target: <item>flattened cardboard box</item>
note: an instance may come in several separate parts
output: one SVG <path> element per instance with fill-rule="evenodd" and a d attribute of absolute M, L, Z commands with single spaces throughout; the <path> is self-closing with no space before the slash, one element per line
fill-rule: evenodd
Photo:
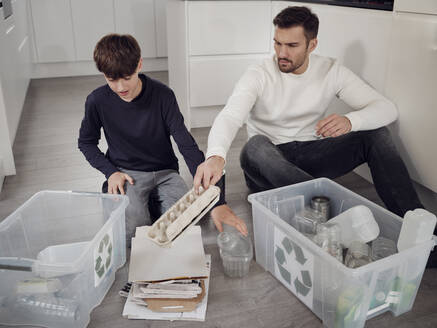
<path fill-rule="evenodd" d="M 201 284 L 202 291 L 197 297 L 190 299 L 176 299 L 164 298 L 158 299 L 156 298 L 152 299 L 147 299 L 149 298 L 144 299 L 147 304 L 148 309 L 157 312 L 190 312 L 195 310 L 198 305 L 203 299 L 205 295 L 205 285 L 202 279 Z"/>

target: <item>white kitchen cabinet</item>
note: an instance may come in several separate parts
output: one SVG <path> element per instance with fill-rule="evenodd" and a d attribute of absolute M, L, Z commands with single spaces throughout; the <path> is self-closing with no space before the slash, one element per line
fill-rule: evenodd
<path fill-rule="evenodd" d="M 13 12 L 15 23 L 17 30 L 17 37 L 20 43 L 23 40 L 28 36 L 28 22 L 27 18 L 28 6 L 28 1 L 26 0 L 14 0 L 16 1 L 12 1 Z"/>
<path fill-rule="evenodd" d="M 0 63 L 0 75 L 2 83 L 2 90 L 6 117 L 6 121 L 8 128 L 8 139 L 13 141 L 14 132 L 13 126 L 15 126 L 15 112 L 17 103 L 15 95 L 15 86 L 17 83 L 17 77 L 14 71 L 17 64 L 16 44 L 15 39 L 17 30 L 14 23 L 6 24 L 6 29 L 3 29 L 2 33 L 2 37 L 0 40 L 2 48 Z"/>
<path fill-rule="evenodd" d="M 271 41 L 270 25 L 271 27 L 270 1 L 190 1 L 188 9 L 188 18 L 189 52 L 191 56 L 228 54 L 251 54 L 269 52 Z"/>
<path fill-rule="evenodd" d="M 186 32 L 181 42 L 185 42 L 184 46 L 179 46 L 179 51 L 174 50 L 168 55 L 178 57 L 185 56 L 186 70 L 186 77 L 174 77 L 169 63 L 169 70 L 171 87 L 177 90 L 186 113 L 186 119 L 193 127 L 204 126 L 204 120 L 199 125 L 193 112 L 199 113 L 200 108 L 208 110 L 215 106 L 210 115 L 217 114 L 217 109 L 224 106 L 236 83 L 247 67 L 267 56 L 273 51 L 272 42 L 274 27 L 271 20 L 285 7 L 295 5 L 309 6 L 320 18 L 319 41 L 316 53 L 326 56 L 335 57 L 379 91 L 384 93 L 387 62 L 392 19 L 392 12 L 286 1 L 186 1 L 184 5 L 173 4 L 184 18 L 178 26 L 169 22 L 170 33 L 177 33 L 181 30 Z M 351 110 L 340 101 L 334 100 L 329 109 L 330 112 L 344 113 Z M 258 58 L 250 57 L 256 54 Z M 188 80 L 188 87 L 184 86 Z"/>
<path fill-rule="evenodd" d="M 143 58 L 148 58 L 157 57 L 157 53 L 155 31 L 155 17 L 154 0 L 114 0 L 115 18 L 115 28 L 117 33 L 126 34 L 130 34 L 136 38 L 141 48 Z"/>
<path fill-rule="evenodd" d="M 174 90 L 186 123 L 189 128 L 210 126 L 218 112 L 224 106 L 236 83 L 249 65 L 260 61 L 269 54 L 271 47 L 271 1 L 174 1 L 169 2 L 168 12 L 169 64 L 169 75 L 170 87 Z"/>
<path fill-rule="evenodd" d="M 6 97 L 11 99 L 7 108 L 7 113 L 10 137 L 10 140 L 14 141 L 17 132 L 20 119 L 30 79 L 30 45 L 29 38 L 26 36 L 19 44 L 15 44 L 14 53 L 14 58 L 11 58 L 8 64 L 11 70 L 7 86 L 5 82 L 4 86 L 8 93 Z"/>
<path fill-rule="evenodd" d="M 37 50 L 37 61 L 41 63 L 48 62 L 62 62 L 75 60 L 75 54 L 73 28 L 71 14 L 70 0 L 31 0 L 31 7 L 34 26 L 36 48 Z"/>
<path fill-rule="evenodd" d="M 185 120 L 185 124 L 189 129 L 191 126 L 191 110 L 189 102 L 189 90 L 188 64 L 187 37 L 186 28 L 188 18 L 186 14 L 186 3 L 182 1 L 172 0 L 168 2 L 167 12 L 168 64 L 169 86 L 173 89 L 181 112 Z"/>
<path fill-rule="evenodd" d="M 71 9 L 74 33 L 74 37 L 76 54 L 76 60 L 93 60 L 93 51 L 96 44 L 103 35 L 115 32 L 114 15 L 114 6 L 112 1 L 104 0 L 71 0 Z"/>
<path fill-rule="evenodd" d="M 394 11 L 397 12 L 406 12 L 415 13 L 428 14 L 437 15 L 437 1 L 433 0 L 422 0 L 418 1 L 404 0 L 396 0 L 394 3 Z"/>
<path fill-rule="evenodd" d="M 142 51 L 144 71 L 161 71 L 167 69 L 166 12 L 166 0 L 31 0 L 32 12 L 29 18 L 33 34 L 31 38 L 31 49 L 34 53 L 34 63 L 32 71 L 32 77 L 39 78 L 67 76 L 90 75 L 98 73 L 93 62 L 93 51 L 96 44 L 102 36 L 110 33 L 131 34 L 137 39 Z"/>
<path fill-rule="evenodd" d="M 214 106 L 218 104 L 225 104 L 232 92 L 235 85 L 249 66 L 262 60 L 262 57 L 256 55 L 250 56 L 245 55 L 243 56 L 229 56 L 197 57 L 190 59 L 190 103 L 192 107 Z"/>
<path fill-rule="evenodd" d="M 20 22 L 27 19 L 25 7 L 20 6 L 13 6 L 14 14 L 4 22 L 3 37 L 1 41 L 2 57 L 0 64 L 0 77 L 2 81 L 2 89 L 9 133 L 9 139 L 13 142 L 15 137 L 21 115 L 24 102 L 30 78 L 30 55 L 29 40 L 28 36 L 23 29 L 23 24 Z"/>
<path fill-rule="evenodd" d="M 15 77 L 13 72 L 15 67 L 16 57 L 14 46 L 14 37 L 16 33 L 14 18 L 12 15 L 6 20 L 0 19 L 0 46 L 1 50 L 0 63 L 0 161 L 2 162 L 3 172 L 0 172 L 0 177 L 1 179 L 4 175 L 15 174 L 15 167 L 12 149 L 13 140 L 12 138 L 13 132 L 9 124 L 11 115 L 10 111 L 15 111 L 14 91 Z M 0 17 L 3 17 L 2 9 L 0 9 Z"/>
<path fill-rule="evenodd" d="M 5 40 L 4 38 L 5 48 L 2 47 L 2 55 L 5 55 L 1 72 L 3 81 L 3 88 L 6 106 L 6 112 L 8 123 L 10 138 L 12 142 L 14 141 L 22 111 L 23 106 L 30 78 L 30 53 L 29 40 L 27 28 L 27 11 L 26 1 L 12 1 L 13 11 L 13 15 L 9 18 L 10 23 L 6 20 Z"/>
<path fill-rule="evenodd" d="M 27 29 L 27 0 L 12 1 L 13 14 L 4 21 L 3 16 L 2 9 L 0 9 L 0 44 L 1 53 L 0 60 L 0 165 L 0 191 L 2 181 L 5 175 L 10 175 L 15 174 L 15 165 L 12 151 L 12 147 L 16 134 L 30 78 L 30 40 Z"/>
<path fill-rule="evenodd" d="M 155 0 L 155 12 L 156 34 L 157 57 L 167 57 L 167 16 L 166 12 L 168 0 Z"/>
<path fill-rule="evenodd" d="M 397 105 L 400 114 L 396 130 L 399 136 L 397 141 L 398 147 L 407 163 L 410 173 L 414 179 L 437 193 L 437 177 L 436 173 L 437 151 L 435 144 L 435 133 L 437 117 L 437 10 L 435 15 L 397 13 L 394 18 L 393 31 L 387 80 L 387 94 Z"/>

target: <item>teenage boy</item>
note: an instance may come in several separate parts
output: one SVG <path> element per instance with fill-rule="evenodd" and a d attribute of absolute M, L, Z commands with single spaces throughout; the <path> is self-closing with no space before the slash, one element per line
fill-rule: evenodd
<path fill-rule="evenodd" d="M 167 86 L 140 73 L 142 67 L 141 50 L 136 40 L 130 35 L 109 34 L 103 37 L 97 44 L 94 51 L 94 60 L 99 71 L 103 73 L 107 84 L 94 90 L 86 99 L 84 116 L 79 133 L 78 146 L 91 165 L 103 173 L 107 180 L 104 185 L 111 194 L 123 193 L 129 197 L 130 203 L 126 210 L 126 235 L 128 246 L 137 226 L 149 225 L 189 190 L 178 172 L 178 162 L 171 144 L 170 135 L 174 139 L 193 177 L 198 165 L 204 161 L 204 156 L 191 135 L 186 128 L 174 94 Z M 218 229 L 222 231 L 222 223 L 230 224 L 246 235 L 247 229 L 244 221 L 236 217 L 224 201 L 223 176 L 218 184 L 222 191 L 221 198 L 212 211 L 211 215 Z M 102 127 L 108 146 L 106 154 L 102 153 L 98 147 Z"/>

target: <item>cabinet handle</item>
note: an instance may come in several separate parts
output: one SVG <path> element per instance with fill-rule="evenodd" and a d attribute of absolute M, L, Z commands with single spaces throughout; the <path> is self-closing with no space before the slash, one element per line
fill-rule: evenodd
<path fill-rule="evenodd" d="M 15 25 L 12 25 L 6 30 L 6 34 L 9 34 L 11 31 L 12 33 L 12 31 L 15 27 Z"/>
<path fill-rule="evenodd" d="M 21 53 L 22 49 L 26 43 L 28 39 L 27 35 L 22 41 L 19 46 L 18 49 L 19 53 L 20 51 Z"/>

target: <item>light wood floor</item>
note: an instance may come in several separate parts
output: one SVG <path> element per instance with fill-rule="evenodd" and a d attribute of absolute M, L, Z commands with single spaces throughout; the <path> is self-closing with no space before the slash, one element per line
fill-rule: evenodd
<path fill-rule="evenodd" d="M 0 222 L 34 193 L 41 190 L 62 190 L 99 191 L 104 175 L 91 168 L 77 148 L 78 131 L 84 110 L 83 104 L 88 93 L 104 82 L 103 77 L 91 77 L 65 78 L 35 80 L 31 82 L 14 146 L 14 152 L 17 168 L 17 175 L 6 178 L 3 191 L 0 195 Z M 127 280 L 127 264 L 117 272 L 115 282 L 102 303 L 92 312 L 89 327 L 304 327 L 322 327 L 321 321 L 270 274 L 262 269 L 256 262 L 252 262 L 249 275 L 241 279 L 232 279 L 224 276 L 215 240 L 217 233 L 211 221 L 206 218 L 201 221 L 202 231 L 206 252 L 212 254 L 212 269 L 207 318 L 205 323 L 181 322 L 138 321 L 124 319 L 120 316 L 125 300 L 118 296 L 118 292 Z M 368 321 L 365 327 L 437 327 L 437 270 L 426 270 L 412 311 L 395 318 L 389 312 Z M 242 129 L 238 134 L 229 152 L 227 168 L 227 201 L 236 213 L 246 221 L 252 234 L 252 218 L 250 205 L 247 201 L 248 192 L 238 161 L 239 152 L 246 139 L 246 132 Z M 346 187 L 377 203 L 381 203 L 372 185 L 353 172 L 336 180 Z M 206 145 L 209 128 L 193 129 L 192 133 L 202 150 L 206 151 Z M 181 162 L 181 175 L 190 184 L 192 180 L 182 159 Z M 148 74 L 152 77 L 167 83 L 168 79 L 166 72 Z"/>

